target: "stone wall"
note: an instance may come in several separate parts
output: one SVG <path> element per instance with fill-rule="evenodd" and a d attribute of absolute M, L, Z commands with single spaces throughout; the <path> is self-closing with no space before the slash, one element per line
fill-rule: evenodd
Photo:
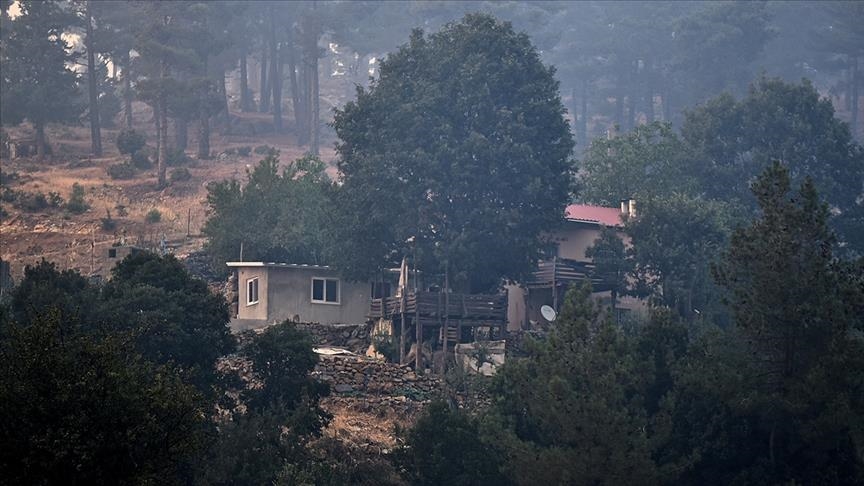
<path fill-rule="evenodd" d="M 329 325 L 305 323 L 301 323 L 296 325 L 299 330 L 305 331 L 312 335 L 313 341 L 319 345 L 325 345 L 344 348 L 356 353 L 364 354 L 370 343 L 369 330 L 367 324 L 345 324 Z"/>
<path fill-rule="evenodd" d="M 410 367 L 376 360 L 360 356 L 341 355 L 333 356 L 321 355 L 312 376 L 330 385 L 333 394 L 339 396 L 389 397 L 388 401 L 398 402 L 411 401 L 426 402 L 438 395 L 442 389 L 441 379 L 430 375 L 417 375 Z"/>

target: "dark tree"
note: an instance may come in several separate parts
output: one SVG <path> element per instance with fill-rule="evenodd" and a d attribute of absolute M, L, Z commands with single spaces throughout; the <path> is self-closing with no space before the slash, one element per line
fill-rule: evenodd
<path fill-rule="evenodd" d="M 208 410 L 195 388 L 184 383 L 170 366 L 155 365 L 143 359 L 130 345 L 128 336 L 81 331 L 85 327 L 73 317 L 49 305 L 24 324 L 0 318 L 0 412 L 5 419 L 0 426 L 0 467 L 4 480 L 14 484 L 173 484 L 182 481 L 184 462 L 192 458 L 201 445 L 204 415 Z"/>
<path fill-rule="evenodd" d="M 498 471 L 503 458 L 497 455 L 497 451 L 482 441 L 477 419 L 471 418 L 463 412 L 450 410 L 445 402 L 438 401 L 430 403 L 415 424 L 406 435 L 404 445 L 394 453 L 395 462 L 412 484 L 419 485 L 506 485 L 510 482 Z"/>
<path fill-rule="evenodd" d="M 36 134 L 37 155 L 41 158 L 48 152 L 45 128 L 47 123 L 73 120 L 82 112 L 82 106 L 78 101 L 77 75 L 66 65 L 73 61 L 74 55 L 67 52 L 68 45 L 61 36 L 77 19 L 57 1 L 25 1 L 17 2 L 22 14 L 13 20 L 4 22 L 3 47 L 0 59 L 3 67 L 0 79 L 0 104 L 3 124 L 17 124 L 26 119 L 33 124 Z"/>
<path fill-rule="evenodd" d="M 146 358 L 157 363 L 174 363 L 187 381 L 196 385 L 208 398 L 216 382 L 216 359 L 234 350 L 235 341 L 227 325 L 229 319 L 227 304 L 223 298 L 212 293 L 204 282 L 190 276 L 182 264 L 172 256 L 161 257 L 150 252 L 126 257 L 112 271 L 112 279 L 103 290 L 102 312 L 118 329 L 135 332 L 136 349 Z"/>
<path fill-rule="evenodd" d="M 613 311 L 617 305 L 618 297 L 626 292 L 628 288 L 628 283 L 627 279 L 632 268 L 632 262 L 628 257 L 624 242 L 619 235 L 616 229 L 604 227 L 599 237 L 592 246 L 586 249 L 585 256 L 591 259 L 594 265 L 591 276 L 599 280 L 599 285 L 611 292 L 611 306 Z"/>
<path fill-rule="evenodd" d="M 380 76 L 368 90 L 358 88 L 357 99 L 336 112 L 334 126 L 341 141 L 337 144 L 341 182 L 337 197 L 342 208 L 340 225 L 349 235 L 338 262 L 348 276 L 365 277 L 393 264 L 414 245 L 418 267 L 426 272 L 446 274 L 459 287 L 483 290 L 496 286 L 502 277 L 517 278 L 532 269 L 543 247 L 540 233 L 558 222 L 570 190 L 570 155 L 573 145 L 552 68 L 543 65 L 526 35 L 516 33 L 510 25 L 477 13 L 428 36 L 415 30 L 409 42 L 382 62 Z"/>
<path fill-rule="evenodd" d="M 864 480 L 864 464 L 861 453 L 861 424 L 864 419 L 864 395 L 861 388 L 864 375 L 864 344 L 852 331 L 861 329 L 861 312 L 864 307 L 864 288 L 854 266 L 835 259 L 832 253 L 834 237 L 827 224 L 829 209 L 820 199 L 812 182 L 806 178 L 796 193 L 790 193 L 791 181 L 788 169 L 776 162 L 754 182 L 753 191 L 760 206 L 760 216 L 749 226 L 734 232 L 729 248 L 715 272 L 718 282 L 727 290 L 737 329 L 745 338 L 753 370 L 742 393 L 750 397 L 745 406 L 757 418 L 755 435 L 765 442 L 760 467 L 773 483 L 785 482 L 854 484 Z"/>
<path fill-rule="evenodd" d="M 687 114 L 682 131 L 683 138 L 693 149 L 700 164 L 694 167 L 694 175 L 699 179 L 701 188 L 707 196 L 724 201 L 735 201 L 755 210 L 755 201 L 749 191 L 748 183 L 775 159 L 787 164 L 792 181 L 799 184 L 808 176 L 837 213 L 831 221 L 843 245 L 861 254 L 864 240 L 864 207 L 860 198 L 864 177 L 864 149 L 853 141 L 847 124 L 835 118 L 833 108 L 829 100 L 821 98 L 815 87 L 808 80 L 798 84 L 790 84 L 777 79 L 762 78 L 753 84 L 747 96 L 739 101 L 727 95 L 720 96 Z"/>

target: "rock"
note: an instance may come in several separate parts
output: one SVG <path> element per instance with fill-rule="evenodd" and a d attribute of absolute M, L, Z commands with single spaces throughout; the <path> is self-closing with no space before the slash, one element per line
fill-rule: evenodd
<path fill-rule="evenodd" d="M 338 393 L 346 393 L 351 392 L 353 391 L 353 387 L 351 385 L 347 384 L 338 384 L 334 386 L 334 391 Z"/>

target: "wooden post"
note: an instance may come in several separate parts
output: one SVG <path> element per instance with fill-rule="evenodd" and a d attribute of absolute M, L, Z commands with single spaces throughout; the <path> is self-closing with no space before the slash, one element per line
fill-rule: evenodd
<path fill-rule="evenodd" d="M 420 372 L 422 352 L 422 342 L 423 332 L 419 317 L 419 296 L 415 290 L 415 326 L 416 342 L 415 365 L 415 372 Z"/>
<path fill-rule="evenodd" d="M 406 331 L 405 320 L 405 314 L 406 300 L 405 291 L 403 290 L 401 294 L 401 303 L 400 307 L 401 311 L 400 334 L 399 343 L 400 346 L 399 351 L 399 361 L 400 365 L 404 364 L 405 358 L 405 335 Z"/>
<path fill-rule="evenodd" d="M 553 308 L 557 313 L 558 309 L 558 296 L 556 276 L 557 270 L 557 256 L 554 256 L 552 263 L 552 281 L 553 303 Z"/>
<path fill-rule="evenodd" d="M 187 238 L 191 236 L 191 208 L 188 208 L 187 217 L 187 230 L 186 234 Z"/>
<path fill-rule="evenodd" d="M 448 341 L 449 321 L 449 265 L 445 263 L 445 274 L 444 315 L 443 338 L 442 344 L 443 354 L 442 372 L 446 372 L 447 366 Z"/>

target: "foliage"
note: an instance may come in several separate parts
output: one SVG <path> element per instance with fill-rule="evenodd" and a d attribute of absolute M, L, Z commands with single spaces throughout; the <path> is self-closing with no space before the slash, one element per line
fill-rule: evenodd
<path fill-rule="evenodd" d="M 690 150 L 668 123 L 655 123 L 637 126 L 633 131 L 608 139 L 597 138 L 593 141 L 579 164 L 578 186 L 580 199 L 589 203 L 614 207 L 623 199 L 635 199 L 638 203 L 647 199 L 676 192 L 690 192 L 696 189 L 693 177 L 689 174 L 692 161 Z"/>
<path fill-rule="evenodd" d="M 235 343 L 227 324 L 229 320 L 227 304 L 222 297 L 211 293 L 205 282 L 191 276 L 180 261 L 170 255 L 162 257 L 151 253 L 142 252 L 125 258 L 112 269 L 112 278 L 103 290 L 103 312 L 112 317 L 120 329 L 136 333 L 135 347 L 146 358 L 159 364 L 173 363 L 187 381 L 194 384 L 208 397 L 217 379 L 215 365 L 217 358 L 234 350 Z"/>
<path fill-rule="evenodd" d="M 168 150 L 167 154 L 166 161 L 167 166 L 172 167 L 176 167 L 185 165 L 189 164 L 192 160 L 185 152 L 182 148 L 176 148 L 178 149 Z"/>
<path fill-rule="evenodd" d="M 709 267 L 728 240 L 729 229 L 736 220 L 734 207 L 713 201 L 697 198 L 679 193 L 673 193 L 668 196 L 647 200 L 639 204 L 636 218 L 629 219 L 625 226 L 626 233 L 630 236 L 632 245 L 629 251 L 634 267 L 635 287 L 633 291 L 637 296 L 650 298 L 655 302 L 676 310 L 683 317 L 691 321 L 700 313 L 711 319 L 723 319 L 719 299 L 710 277 Z"/>
<path fill-rule="evenodd" d="M 123 163 L 108 165 L 107 172 L 110 178 L 116 180 L 131 179 L 135 177 L 136 171 L 135 166 L 127 162 Z"/>
<path fill-rule="evenodd" d="M 70 121 L 80 114 L 83 106 L 78 100 L 77 74 L 68 67 L 73 61 L 73 56 L 68 50 L 69 46 L 62 36 L 75 21 L 74 17 L 59 1 L 22 1 L 17 3 L 22 14 L 10 22 L 4 19 L 4 25 L 2 57 L 3 75 L 0 79 L 0 103 L 3 107 L 1 120 L 5 124 L 16 124 L 27 118 L 36 127 L 38 151 L 41 155 L 44 151 L 44 127 L 48 122 Z"/>
<path fill-rule="evenodd" d="M 830 100 L 822 99 L 813 85 L 806 80 L 799 84 L 786 83 L 778 79 L 761 78 L 751 86 L 747 96 L 739 101 L 725 94 L 688 113 L 682 131 L 683 138 L 694 150 L 700 163 L 693 169 L 702 189 L 708 197 L 740 204 L 755 210 L 755 201 L 750 194 L 748 184 L 773 160 L 779 160 L 788 166 L 792 181 L 797 184 L 810 176 L 816 189 L 825 195 L 828 203 L 838 210 L 831 223 L 842 242 L 855 251 L 862 253 L 864 206 L 860 200 L 861 188 L 864 183 L 864 149 L 853 141 L 847 125 L 836 118 Z"/>
<path fill-rule="evenodd" d="M 146 222 L 152 224 L 160 222 L 162 215 L 158 209 L 154 208 L 146 212 L 145 219 Z"/>
<path fill-rule="evenodd" d="M 445 402 L 435 401 L 427 405 L 423 413 L 406 435 L 404 444 L 394 452 L 394 461 L 411 483 L 417 485 L 500 485 L 509 483 L 498 470 L 504 458 L 496 455 L 496 451 L 481 440 L 480 429 L 476 420 L 468 416 L 463 412 L 451 410 Z"/>
<path fill-rule="evenodd" d="M 510 24 L 486 15 L 472 14 L 428 37 L 415 30 L 408 43 L 382 61 L 380 75 L 367 90 L 358 87 L 357 100 L 336 111 L 334 126 L 340 141 L 337 145 L 341 183 L 335 196 L 340 207 L 337 227 L 347 235 L 336 239 L 345 243 L 335 256 L 346 275 L 363 279 L 383 268 L 396 266 L 403 255 L 416 251 L 417 267 L 431 274 L 449 273 L 455 285 L 481 291 L 498 285 L 501 277 L 518 278 L 531 270 L 543 247 L 540 232 L 558 223 L 569 193 L 569 157 L 574 143 L 565 120 L 553 68 L 543 65 L 526 35 L 516 33 Z"/>
<path fill-rule="evenodd" d="M 145 133 L 130 129 L 124 129 L 118 133 L 116 141 L 117 146 L 121 154 L 134 154 L 145 147 L 146 142 Z"/>
<path fill-rule="evenodd" d="M 613 309 L 617 306 L 617 296 L 626 293 L 629 284 L 627 278 L 633 266 L 632 260 L 628 258 L 624 243 L 618 233 L 618 229 L 603 227 L 599 237 L 585 252 L 586 258 L 590 258 L 594 265 L 591 276 L 598 279 L 598 286 L 611 291 L 611 305 Z"/>
<path fill-rule="evenodd" d="M 181 381 L 169 366 L 156 366 L 142 359 L 121 336 L 108 336 L 81 332 L 81 323 L 47 306 L 35 314 L 26 325 L 3 319 L 0 341 L 0 408 L 4 417 L 16 417 L 0 425 L 0 464 L 5 480 L 20 484 L 171 483 L 178 481 L 182 474 L 181 464 L 198 450 L 204 410 L 196 390 Z"/>
<path fill-rule="evenodd" d="M 861 460 L 864 414 L 864 397 L 861 393 L 864 376 L 864 343 L 850 331 L 861 328 L 861 311 L 864 307 L 864 289 L 852 266 L 836 261 L 832 253 L 833 235 L 827 226 L 829 209 L 820 199 L 811 180 L 805 179 L 796 195 L 790 194 L 791 178 L 788 169 L 775 161 L 752 186 L 762 214 L 749 226 L 736 231 L 722 260 L 714 269 L 719 283 L 727 290 L 737 329 L 745 337 L 754 373 L 741 393 L 748 398 L 746 412 L 760 418 L 754 434 L 762 437 L 769 448 L 762 453 L 763 462 L 754 473 L 767 474 L 784 482 L 817 483 L 832 482 L 855 483 L 864 479 L 864 465 Z"/>
<path fill-rule="evenodd" d="M 172 169 L 169 175 L 169 179 L 172 183 L 188 181 L 192 178 L 191 174 L 188 169 L 184 167 Z"/>
<path fill-rule="evenodd" d="M 77 183 L 74 183 L 67 203 L 66 204 L 66 209 L 75 214 L 80 214 L 88 210 L 90 206 L 85 199 L 85 192 L 83 186 Z"/>
<path fill-rule="evenodd" d="M 109 209 L 106 208 L 106 217 L 100 219 L 101 224 L 101 228 L 105 231 L 112 231 L 116 229 L 116 221 L 112 217 Z"/>
<path fill-rule="evenodd" d="M 244 259 L 316 264 L 328 263 L 332 240 L 331 236 L 333 212 L 330 201 L 332 183 L 324 171 L 324 164 L 316 158 L 306 157 L 294 161 L 283 167 L 280 174 L 278 157 L 274 154 L 263 159 L 255 168 L 247 172 L 248 182 L 244 187 L 236 180 L 220 182 L 208 187 L 208 203 L 210 215 L 202 231 L 208 238 L 207 247 L 212 259 L 213 268 L 223 272 L 225 261 L 236 260 L 242 243 Z"/>
<path fill-rule="evenodd" d="M 495 402 L 493 440 L 500 445 L 508 461 L 503 464 L 503 472 L 517 484 L 560 484 L 577 482 L 584 484 L 649 484 L 658 482 L 660 472 L 651 457 L 653 432 L 643 404 L 639 400 L 650 372 L 643 374 L 631 340 L 602 317 L 590 297 L 590 284 L 569 290 L 555 329 L 546 341 L 534 345 L 529 359 L 508 362 L 498 370 L 493 391 L 498 398 Z"/>
<path fill-rule="evenodd" d="M 150 159 L 150 155 L 149 151 L 145 148 L 141 148 L 132 153 L 130 160 L 131 163 L 136 169 L 145 170 L 152 168 L 152 163 Z"/>

